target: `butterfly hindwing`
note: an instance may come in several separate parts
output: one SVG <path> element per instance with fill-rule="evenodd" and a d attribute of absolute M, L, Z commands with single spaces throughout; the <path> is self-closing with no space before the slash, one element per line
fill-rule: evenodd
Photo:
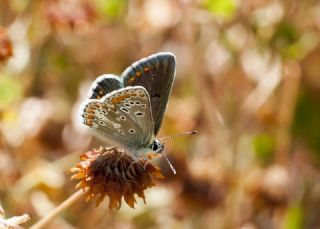
<path fill-rule="evenodd" d="M 123 84 L 121 79 L 117 76 L 112 74 L 104 74 L 106 75 L 99 76 L 93 83 L 90 90 L 89 91 L 88 98 L 93 99 L 99 99 L 103 97 L 107 94 L 118 89 L 123 88 Z"/>
<path fill-rule="evenodd" d="M 175 69 L 176 63 L 174 55 L 170 53 L 159 53 L 142 59 L 136 62 L 129 67 L 123 72 L 121 76 L 123 81 L 124 87 L 129 86 L 141 86 L 145 88 L 149 94 L 151 103 L 152 115 L 154 123 L 154 128 L 153 133 L 156 135 L 160 129 L 163 118 L 171 92 L 171 90 L 175 75 Z"/>
<path fill-rule="evenodd" d="M 93 129 L 99 136 L 106 140 L 111 140 L 117 143 L 133 150 L 145 147 L 150 143 L 154 137 L 153 132 L 153 124 L 150 106 L 150 100 L 147 91 L 142 87 L 137 86 L 133 87 L 127 87 L 112 92 L 99 99 L 90 99 L 85 103 L 82 111 L 83 123 Z"/>

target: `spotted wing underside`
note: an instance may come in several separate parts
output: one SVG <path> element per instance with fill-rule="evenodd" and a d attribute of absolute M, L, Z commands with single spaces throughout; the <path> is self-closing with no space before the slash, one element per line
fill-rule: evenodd
<path fill-rule="evenodd" d="M 171 53 L 164 52 L 149 56 L 138 61 L 133 64 L 124 71 L 120 77 L 111 74 L 103 75 L 97 78 L 92 85 L 88 97 L 91 99 L 99 99 L 112 92 L 128 86 L 141 86 L 145 88 L 150 96 L 152 115 L 154 123 L 154 130 L 152 131 L 155 135 L 159 132 L 170 95 L 175 75 L 175 69 L 176 63 L 174 55 Z"/>
<path fill-rule="evenodd" d="M 143 148 L 150 144 L 153 138 L 153 124 L 150 106 L 150 100 L 147 92 L 142 86 L 136 86 L 132 87 L 127 87 L 112 92 L 99 99 L 89 99 L 84 103 L 82 111 L 83 122 L 102 138 L 106 140 L 110 140 L 126 147 L 137 151 L 141 148 Z"/>

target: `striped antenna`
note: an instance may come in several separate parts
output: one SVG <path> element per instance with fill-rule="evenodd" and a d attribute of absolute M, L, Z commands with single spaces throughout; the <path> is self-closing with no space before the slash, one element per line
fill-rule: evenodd
<path fill-rule="evenodd" d="M 189 132 L 184 132 L 173 135 L 163 137 L 158 140 L 162 141 L 169 140 L 180 136 L 191 135 L 198 133 L 198 131 L 187 131 Z M 169 165 L 174 175 L 175 173 L 176 175 L 176 171 L 174 167 L 171 163 L 166 154 L 164 150 L 162 153 L 165 159 Z"/>
<path fill-rule="evenodd" d="M 158 139 L 161 141 L 165 141 L 166 140 L 175 138 L 180 136 L 191 135 L 196 134 L 199 132 L 197 131 L 186 131 L 188 132 L 183 132 L 176 134 L 168 136 L 166 136 Z"/>

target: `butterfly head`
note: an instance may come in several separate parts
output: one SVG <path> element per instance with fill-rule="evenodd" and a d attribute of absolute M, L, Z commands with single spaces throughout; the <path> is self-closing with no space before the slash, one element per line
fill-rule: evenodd
<path fill-rule="evenodd" d="M 176 174 L 176 170 L 175 169 L 169 160 L 164 150 L 165 147 L 164 146 L 165 144 L 161 142 L 157 139 L 154 139 L 152 143 L 151 142 L 150 147 L 154 153 L 158 154 L 162 154 L 169 165 L 174 174 Z"/>
<path fill-rule="evenodd" d="M 155 139 L 150 145 L 151 150 L 155 153 L 160 154 L 163 152 L 164 148 L 164 143 L 161 143 L 159 140 Z"/>

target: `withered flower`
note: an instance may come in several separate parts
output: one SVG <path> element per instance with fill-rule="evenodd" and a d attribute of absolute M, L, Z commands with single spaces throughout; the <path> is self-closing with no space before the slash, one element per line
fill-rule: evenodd
<path fill-rule="evenodd" d="M 134 194 L 136 194 L 145 201 L 144 190 L 153 186 L 154 186 L 153 178 L 164 178 L 159 168 L 144 159 L 135 160 L 123 150 L 113 147 L 106 148 L 100 147 L 101 148 L 89 151 L 80 156 L 81 162 L 69 170 L 75 174 L 71 178 L 80 180 L 76 187 L 78 189 L 88 189 L 87 196 L 87 200 L 90 200 L 97 196 L 97 206 L 102 202 L 105 196 L 109 196 L 109 209 L 119 209 L 121 206 L 121 200 L 123 196 L 125 201 L 130 207 L 134 208 L 136 201 Z"/>
<path fill-rule="evenodd" d="M 82 29 L 92 23 L 95 18 L 95 12 L 89 1 L 85 0 L 48 0 L 44 2 L 44 11 L 45 15 L 49 22 L 52 28 L 56 29 L 63 28 L 78 29 Z"/>
<path fill-rule="evenodd" d="M 0 27 L 0 63 L 3 62 L 7 61 L 13 54 L 12 42 L 8 36 L 7 32 L 4 28 Z"/>

